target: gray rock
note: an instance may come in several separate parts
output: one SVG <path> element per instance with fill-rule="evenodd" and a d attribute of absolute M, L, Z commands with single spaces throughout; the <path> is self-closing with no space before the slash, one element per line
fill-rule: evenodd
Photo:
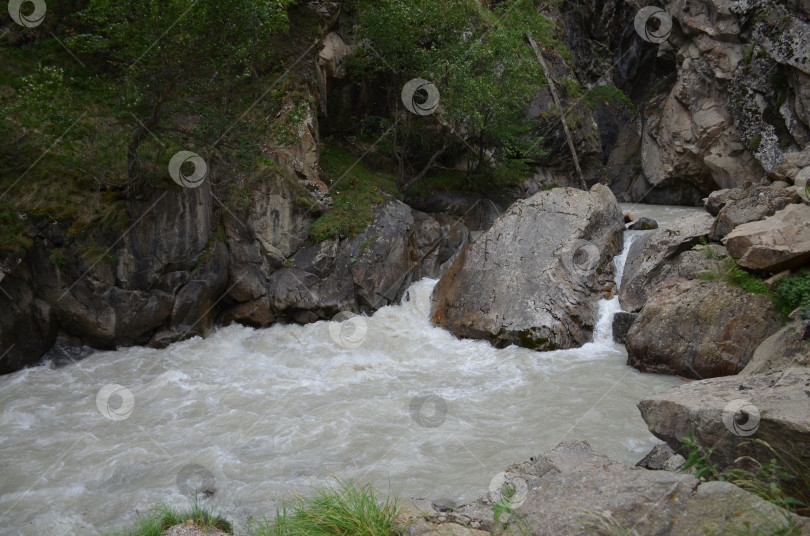
<path fill-rule="evenodd" d="M 712 240 L 719 241 L 727 235 L 735 228 L 741 224 L 760 220 L 773 214 L 791 204 L 800 202 L 801 198 L 795 190 L 783 188 L 776 186 L 767 186 L 745 191 L 745 197 L 728 202 L 719 212 L 709 235 Z"/>
<path fill-rule="evenodd" d="M 699 444 L 714 449 L 710 462 L 718 464 L 721 469 L 736 467 L 735 460 L 748 455 L 763 464 L 776 456 L 796 456 L 805 467 L 810 466 L 810 379 L 810 368 L 794 367 L 781 372 L 772 372 L 744 377 L 717 378 L 688 383 L 645 398 L 637 404 L 651 432 L 677 450 L 681 449 L 683 439 L 693 434 Z"/>
<path fill-rule="evenodd" d="M 461 337 L 486 339 L 499 348 L 513 344 L 540 350 L 575 347 L 590 341 L 597 318 L 595 304 L 602 292 L 611 290 L 612 258 L 620 251 L 623 235 L 622 213 L 611 191 L 606 187 L 598 185 L 588 192 L 566 188 L 558 188 L 539 193 L 527 200 L 517 202 L 483 235 L 458 257 L 440 280 L 433 292 L 431 317 L 435 323 Z"/>
<path fill-rule="evenodd" d="M 665 443 L 655 446 L 646 456 L 636 463 L 636 467 L 653 470 L 662 470 L 669 459 L 676 455 L 673 449 Z"/>
<path fill-rule="evenodd" d="M 663 469 L 669 471 L 676 471 L 682 468 L 686 464 L 686 459 L 682 455 L 676 454 L 664 463 Z"/>
<path fill-rule="evenodd" d="M 670 278 L 688 276 L 680 270 L 682 265 L 696 266 L 693 261 L 698 263 L 699 267 L 682 270 L 692 273 L 701 271 L 711 264 L 708 259 L 700 259 L 699 255 L 682 264 L 676 260 L 680 254 L 691 249 L 707 236 L 714 220 L 707 213 L 695 213 L 683 217 L 647 235 L 638 237 L 631 246 L 624 268 L 619 296 L 622 307 L 628 312 L 638 312 L 647 300 L 648 293 L 660 282 Z"/>
<path fill-rule="evenodd" d="M 741 199 L 745 197 L 745 190 L 741 188 L 734 188 L 728 189 L 717 190 L 711 193 L 704 201 L 704 206 L 711 215 L 716 217 L 725 206 L 731 202 Z"/>
<path fill-rule="evenodd" d="M 741 266 L 749 269 L 776 272 L 786 269 L 798 268 L 810 262 L 810 206 L 802 204 L 792 204 L 763 220 L 742 224 L 734 229 L 723 241 L 731 256 L 735 258 Z"/>
<path fill-rule="evenodd" d="M 799 527 L 800 534 L 810 533 L 808 519 L 796 516 L 729 483 L 701 483 L 692 475 L 661 470 L 632 469 L 612 461 L 593 451 L 586 443 L 573 441 L 560 444 L 551 452 L 510 468 L 514 478 L 523 480 L 526 485 L 525 497 L 521 496 L 514 513 L 521 518 L 521 526 L 530 534 L 562 536 L 604 533 L 606 522 L 611 522 L 613 531 L 622 529 L 645 535 L 669 535 L 724 534 L 748 530 L 757 531 L 780 525 L 789 520 Z M 521 472 L 522 468 L 531 469 L 538 466 L 551 464 L 554 470 Z M 552 460 L 562 460 L 556 466 Z M 574 460 L 566 464 L 563 460 Z"/>
<path fill-rule="evenodd" d="M 639 315 L 636 313 L 618 312 L 614 314 L 612 326 L 612 330 L 613 340 L 618 343 L 623 344 L 625 343 L 627 334 L 632 324 Z"/>
<path fill-rule="evenodd" d="M 781 321 L 768 297 L 758 294 L 753 294 L 719 280 L 702 281 L 677 279 L 663 282 L 650 297 L 627 335 L 628 364 L 642 371 L 678 375 L 691 378 L 703 378 L 736 374 L 749 362 L 757 346 L 781 327 Z"/>
<path fill-rule="evenodd" d="M 748 376 L 772 371 L 783 370 L 792 366 L 810 366 L 810 320 L 798 318 L 766 339 L 757 347 L 750 361 L 739 375 Z"/>

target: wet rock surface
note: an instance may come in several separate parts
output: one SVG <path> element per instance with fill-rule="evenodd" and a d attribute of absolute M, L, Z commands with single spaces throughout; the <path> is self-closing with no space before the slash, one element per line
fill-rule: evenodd
<path fill-rule="evenodd" d="M 540 350 L 580 346 L 591 339 L 596 320 L 595 304 L 603 290 L 612 288 L 613 258 L 620 251 L 622 243 L 623 217 L 613 194 L 605 186 L 596 186 L 590 192 L 559 188 L 539 193 L 527 200 L 515 203 L 493 226 L 455 260 L 434 289 L 431 317 L 435 323 L 461 337 L 484 339 L 499 347 L 512 344 Z"/>

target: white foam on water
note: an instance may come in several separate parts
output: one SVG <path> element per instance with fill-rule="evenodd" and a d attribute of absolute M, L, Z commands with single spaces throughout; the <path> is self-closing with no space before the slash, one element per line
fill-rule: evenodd
<path fill-rule="evenodd" d="M 601 303 L 595 342 L 578 349 L 541 353 L 514 347 L 499 350 L 482 341 L 461 340 L 429 323 L 430 297 L 435 280 L 415 282 L 401 305 L 388 307 L 362 319 L 368 329 L 364 342 L 356 348 L 341 347 L 330 335 L 330 322 L 256 329 L 235 325 L 163 349 L 133 348 L 97 353 L 78 363 L 60 368 L 41 366 L 0 377 L 0 524 L 7 533 L 39 535 L 90 534 L 130 522 L 152 505 L 163 502 L 183 507 L 190 503 L 177 487 L 178 473 L 193 463 L 211 473 L 217 491 L 202 503 L 234 519 L 243 534 L 248 516 L 273 515 L 278 498 L 330 480 L 330 474 L 372 482 L 384 492 L 459 501 L 470 500 L 485 492 L 492 477 L 507 466 L 551 448 L 564 439 L 582 439 L 621 462 L 634 463 L 658 441 L 649 434 L 635 406 L 640 398 L 680 382 L 674 378 L 641 374 L 625 365 L 625 349 L 609 340 L 609 319 L 618 306 L 617 298 Z M 116 422 L 102 415 L 95 404 L 98 391 L 107 384 L 120 384 L 132 393 L 135 405 L 130 417 Z M 446 415 L 435 415 L 437 406 L 425 406 L 421 414 L 413 411 L 413 397 L 437 396 L 446 406 Z M 630 235 L 616 262 L 618 279 L 631 241 Z"/>

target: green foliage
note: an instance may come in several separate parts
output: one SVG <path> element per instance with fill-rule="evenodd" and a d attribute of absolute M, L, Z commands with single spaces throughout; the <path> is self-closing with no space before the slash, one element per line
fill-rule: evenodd
<path fill-rule="evenodd" d="M 397 499 L 389 497 L 382 501 L 378 500 L 375 489 L 370 485 L 361 486 L 350 480 L 346 481 L 336 478 L 336 484 L 317 489 L 313 497 L 296 496 L 276 512 L 276 517 L 272 520 L 264 519 L 253 524 L 250 532 L 251 536 L 389 536 L 393 533 L 399 508 Z"/>
<path fill-rule="evenodd" d="M 786 317 L 798 307 L 803 318 L 810 318 L 810 270 L 803 270 L 788 277 L 779 278 L 776 282 L 774 286 L 776 296 L 775 300 L 778 310 Z"/>
<path fill-rule="evenodd" d="M 6 202 L 0 202 L 0 254 L 12 254 L 19 253 L 31 246 L 32 241 L 28 234 L 24 223 L 19 217 L 13 206 Z"/>
<path fill-rule="evenodd" d="M 372 221 L 373 207 L 382 203 L 385 199 L 385 192 L 398 192 L 396 182 L 391 175 L 370 169 L 359 159 L 339 146 L 326 144 L 322 147 L 320 163 L 334 203 L 332 210 L 318 218 L 310 228 L 309 237 L 315 244 L 336 237 L 350 238 L 358 235 L 364 231 Z"/>
<path fill-rule="evenodd" d="M 703 481 L 716 479 L 720 473 L 718 466 L 709 462 L 714 449 L 701 446 L 692 434 L 690 437 L 682 439 L 682 449 L 687 451 L 686 461 L 681 470 L 685 472 L 694 469 L 695 471 L 694 476 Z"/>
<path fill-rule="evenodd" d="M 233 530 L 231 523 L 222 517 L 205 508 L 201 507 L 195 498 L 189 511 L 182 512 L 167 505 L 158 505 L 153 508 L 145 515 L 140 515 L 135 526 L 127 530 L 108 532 L 104 536 L 163 536 L 165 529 L 180 524 L 189 524 L 194 525 L 204 530 L 214 528 L 232 534 Z"/>
<path fill-rule="evenodd" d="M 499 523 L 500 519 L 503 514 L 511 514 L 512 511 L 511 506 L 511 502 L 516 492 L 516 487 L 514 484 L 506 482 L 501 488 L 500 493 L 501 497 L 493 506 L 493 517 L 495 523 Z"/>
<path fill-rule="evenodd" d="M 635 114 L 635 106 L 623 91 L 617 87 L 612 85 L 595 86 L 584 95 L 583 100 L 591 109 L 595 108 L 597 104 L 602 103 L 613 105 L 622 105 Z"/>
<path fill-rule="evenodd" d="M 429 161 L 429 157 L 442 143 L 449 142 L 451 151 L 465 154 L 470 164 L 467 174 L 486 177 L 504 161 L 520 161 L 539 155 L 538 140 L 532 133 L 532 123 L 525 118 L 524 109 L 543 82 L 542 72 L 526 39 L 526 34 L 532 34 L 542 45 L 565 49 L 556 36 L 554 22 L 539 13 L 533 3 L 527 0 L 516 0 L 500 3 L 491 11 L 474 0 L 361 0 L 358 11 L 359 32 L 373 53 L 361 47 L 350 62 L 350 67 L 367 79 L 376 76 L 389 91 L 389 102 L 393 109 L 401 109 L 400 91 L 406 81 L 417 77 L 427 79 L 439 88 L 441 104 L 434 117 L 421 118 L 406 113 L 397 125 L 392 149 L 396 157 L 405 161 L 399 181 L 402 186 L 409 186 L 408 175 L 413 175 Z M 433 149 L 424 151 L 424 140 L 435 140 L 427 145 Z"/>
<path fill-rule="evenodd" d="M 696 478 L 705 481 L 713 480 L 730 482 L 776 505 L 804 516 L 810 513 L 810 470 L 795 452 L 779 451 L 764 441 L 757 439 L 744 440 L 739 446 L 754 443 L 770 452 L 772 457 L 763 463 L 746 456 L 746 463 L 755 465 L 756 469 L 738 469 L 723 471 L 716 464 L 710 463 L 714 449 L 704 447 L 698 443 L 693 434 L 688 438 L 682 438 L 682 449 L 688 453 L 686 462 L 681 471 L 694 471 Z"/>

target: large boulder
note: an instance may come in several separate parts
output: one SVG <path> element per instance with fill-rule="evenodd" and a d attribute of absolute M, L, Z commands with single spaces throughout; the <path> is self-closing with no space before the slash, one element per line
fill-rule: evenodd
<path fill-rule="evenodd" d="M 737 200 L 731 200 L 720 210 L 710 232 L 710 239 L 719 241 L 726 236 L 739 225 L 750 222 L 758 221 L 772 215 L 778 211 L 793 203 L 799 203 L 801 199 L 795 189 L 777 185 L 758 187 L 746 192 L 746 196 Z"/>
<path fill-rule="evenodd" d="M 763 295 L 750 293 L 742 289 L 719 280 L 702 281 L 681 279 L 664 282 L 649 299 L 628 332 L 626 342 L 628 364 L 644 372 L 674 374 L 697 379 L 736 374 L 748 363 L 758 345 L 781 327 L 781 322 L 769 298 Z"/>
<path fill-rule="evenodd" d="M 667 279 L 680 277 L 695 278 L 713 264 L 705 254 L 697 253 L 678 259 L 681 254 L 690 250 L 708 235 L 714 218 L 704 212 L 695 212 L 662 227 L 652 233 L 637 237 L 630 248 L 623 272 L 620 293 L 620 303 L 626 311 L 635 312 L 640 310 L 646 301 L 649 292 L 659 283 Z"/>
<path fill-rule="evenodd" d="M 763 220 L 742 224 L 734 229 L 723 241 L 731 256 L 735 258 L 741 266 L 749 269 L 776 272 L 786 269 L 798 268 L 810 262 L 810 206 L 802 204 L 792 204 Z"/>
<path fill-rule="evenodd" d="M 495 535 L 501 532 L 492 521 L 492 505 L 503 497 L 496 485 L 502 481 L 512 484 L 515 491 L 510 500 L 512 512 L 501 517 L 501 522 L 517 517 L 521 520 L 509 525 L 529 534 L 556 536 L 583 536 L 589 534 L 639 534 L 661 536 L 691 536 L 703 534 L 776 534 L 773 529 L 790 523 L 795 526 L 795 534 L 810 535 L 810 520 L 793 514 L 727 482 L 701 482 L 690 474 L 667 471 L 627 467 L 593 451 L 587 443 L 579 441 L 565 441 L 551 451 L 531 458 L 525 462 L 510 466 L 485 496 L 475 502 L 441 515 L 466 521 L 472 525 L 490 527 Z"/>
<path fill-rule="evenodd" d="M 783 370 L 792 366 L 810 366 L 810 320 L 798 318 L 762 342 L 756 349 L 750 361 L 739 375 L 751 375 L 778 370 Z"/>
<path fill-rule="evenodd" d="M 810 466 L 810 395 L 810 368 L 794 367 L 781 372 L 774 372 L 744 377 L 716 378 L 685 384 L 645 398 L 638 405 L 642 416 L 652 433 L 669 444 L 674 450 L 683 452 L 682 441 L 693 434 L 698 444 L 714 449 L 710 461 L 717 464 L 721 469 L 735 467 L 739 458 L 749 456 L 761 463 L 769 462 L 775 454 Z"/>
<path fill-rule="evenodd" d="M 622 213 L 612 192 L 605 186 L 597 185 L 588 192 L 567 188 L 558 188 L 536 194 L 529 199 L 517 202 L 485 233 L 456 259 L 434 289 L 431 315 L 434 322 L 461 337 L 486 339 L 499 348 L 513 344 L 540 350 L 576 347 L 590 341 L 597 318 L 595 303 L 607 291 L 612 291 L 613 257 L 621 251 L 624 227 Z"/>

